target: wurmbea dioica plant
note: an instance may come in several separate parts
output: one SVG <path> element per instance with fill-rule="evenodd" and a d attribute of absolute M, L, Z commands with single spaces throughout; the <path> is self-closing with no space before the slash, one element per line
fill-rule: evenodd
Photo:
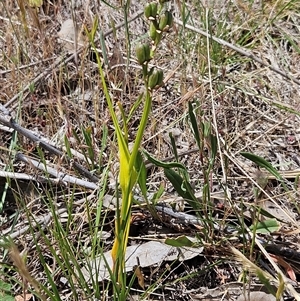
<path fill-rule="evenodd" d="M 136 54 L 138 62 L 142 67 L 144 86 L 145 84 L 145 91 L 138 99 L 144 98 L 144 106 L 141 119 L 136 136 L 133 142 L 133 149 L 130 151 L 128 143 L 128 126 L 124 111 L 119 101 L 118 105 L 122 113 L 123 128 L 121 128 L 108 91 L 100 58 L 97 50 L 95 52 L 103 89 L 110 113 L 116 132 L 118 146 L 120 167 L 119 174 L 119 181 L 122 200 L 116 211 L 115 226 L 115 238 L 111 254 L 113 261 L 113 269 L 112 273 L 115 292 L 120 300 L 125 300 L 127 291 L 126 286 L 125 257 L 130 227 L 130 223 L 132 200 L 132 191 L 138 180 L 139 175 L 136 168 L 137 158 L 149 115 L 151 111 L 152 97 L 153 90 L 159 88 L 163 82 L 163 71 L 156 68 L 149 68 L 149 62 L 153 58 L 159 44 L 164 34 L 173 24 L 173 18 L 171 13 L 165 8 L 165 4 L 169 0 L 161 0 L 152 2 L 145 7 L 144 11 L 146 18 L 150 21 L 149 34 L 151 44 L 146 43 L 136 47 Z M 90 33 L 88 33 L 92 47 L 96 50 L 94 39 L 98 23 L 96 20 Z"/>
<path fill-rule="evenodd" d="M 158 2 L 152 2 L 145 7 L 144 11 L 146 18 L 150 21 L 149 35 L 152 42 L 151 45 L 147 43 L 137 46 L 136 50 L 136 54 L 138 62 L 142 67 L 144 84 L 146 89 L 142 96 L 144 99 L 144 106 L 142 116 L 134 142 L 132 151 L 129 150 L 128 143 L 128 137 L 127 122 L 123 114 L 123 121 L 124 127 L 122 132 L 108 93 L 105 94 L 116 131 L 119 153 L 120 170 L 119 173 L 119 182 L 121 190 L 122 202 L 117 212 L 115 223 L 115 239 L 111 253 L 114 265 L 113 269 L 113 273 L 122 290 L 126 287 L 125 257 L 130 227 L 130 223 L 132 200 L 132 190 L 138 179 L 138 173 L 135 167 L 136 160 L 151 109 L 152 99 L 152 94 L 153 90 L 161 86 L 163 82 L 163 71 L 155 68 L 149 68 L 149 62 L 153 57 L 156 51 L 158 45 L 162 38 L 164 33 L 172 26 L 173 20 L 172 13 L 165 9 L 165 1 L 162 0 Z"/>

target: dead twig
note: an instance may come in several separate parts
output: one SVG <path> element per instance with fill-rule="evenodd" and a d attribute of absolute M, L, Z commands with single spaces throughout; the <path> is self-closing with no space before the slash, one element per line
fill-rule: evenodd
<path fill-rule="evenodd" d="M 78 178 L 74 177 L 62 172 L 58 171 L 59 170 L 58 166 L 57 168 L 53 168 L 49 166 L 45 166 L 43 163 L 28 157 L 21 153 L 17 153 L 16 158 L 16 160 L 19 160 L 28 164 L 53 176 L 58 179 L 58 181 L 74 184 L 90 189 L 96 189 L 99 187 L 94 183 L 88 182 Z"/>
<path fill-rule="evenodd" d="M 89 171 L 81 165 L 68 158 L 64 156 L 64 153 L 53 146 L 45 142 L 44 139 L 37 137 L 34 133 L 29 130 L 24 128 L 21 126 L 11 118 L 7 116 L 4 116 L 0 114 L 0 123 L 11 128 L 15 130 L 22 135 L 26 137 L 32 141 L 39 144 L 39 146 L 53 154 L 60 157 L 65 157 L 65 158 L 68 162 L 69 164 L 73 165 L 76 170 L 81 174 L 86 177 L 93 182 L 96 183 L 100 180 Z"/>

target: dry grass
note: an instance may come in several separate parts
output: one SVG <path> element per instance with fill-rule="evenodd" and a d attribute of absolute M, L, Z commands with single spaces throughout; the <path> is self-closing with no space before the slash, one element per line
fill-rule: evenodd
<path fill-rule="evenodd" d="M 57 227 L 48 212 L 63 210 L 60 216 L 62 225 L 66 226 L 65 233 L 77 253 L 79 263 L 84 257 L 83 246 L 90 246 L 91 221 L 96 221 L 97 202 L 102 196 L 114 194 L 118 170 L 117 149 L 114 132 L 103 93 L 94 54 L 89 47 L 84 28 L 90 30 L 97 15 L 100 23 L 96 36 L 105 66 L 110 92 L 115 102 L 120 101 L 128 114 L 142 89 L 141 70 L 135 59 L 134 49 L 136 44 L 147 40 L 147 22 L 142 14 L 129 24 L 130 39 L 126 38 L 123 9 L 110 8 L 101 1 L 74 1 L 75 7 L 62 1 L 45 1 L 40 11 L 16 5 L 24 1 L 2 1 L 0 21 L 0 120 L 10 115 L 22 127 L 65 152 L 74 149 L 72 160 L 67 160 L 65 155 L 56 155 L 49 149 L 42 154 L 37 144 L 22 134 L 15 135 L 4 121 L 0 128 L 0 157 L 1 171 L 14 171 L 33 176 L 34 180 L 17 181 L 2 174 L 0 180 L 1 187 L 8 183 L 11 190 L 0 189 L 6 198 L 1 217 L 3 236 L 11 234 L 23 256 L 27 252 L 27 264 L 33 278 L 46 285 L 39 253 L 43 255 L 51 269 L 62 300 L 68 300 L 71 289 L 62 284 L 62 272 L 58 267 L 53 252 L 60 254 L 60 245 L 50 231 L 40 238 L 40 253 L 33 239 L 39 231 Z M 285 223 L 276 238 L 288 244 L 291 249 L 299 249 L 299 197 L 300 95 L 299 88 L 300 53 L 300 1 L 213 1 L 208 3 L 190 0 L 185 3 L 180 1 L 170 4 L 177 22 L 163 41 L 153 64 L 164 70 L 166 84 L 155 92 L 152 112 L 142 147 L 163 161 L 173 155 L 168 132 L 174 135 L 181 161 L 188 169 L 192 185 L 197 193 L 203 191 L 203 176 L 211 145 L 206 141 L 204 154 L 189 151 L 196 149 L 188 118 L 188 102 L 193 101 L 198 121 L 212 124 L 212 132 L 218 134 L 218 154 L 210 179 L 210 192 L 217 194 L 210 202 L 222 210 L 213 217 L 226 228 L 229 219 L 236 221 L 235 215 L 243 213 L 241 207 L 246 206 L 250 212 L 253 204 L 259 205 Z M 200 268 L 211 267 L 197 278 L 198 286 L 214 287 L 237 279 L 239 268 L 232 262 L 214 266 L 214 256 L 228 257 L 223 249 L 214 248 L 224 240 L 217 235 L 210 242 Z M 43 161 L 45 165 L 65 174 L 83 179 L 83 185 L 74 185 L 55 175 L 50 182 L 44 172 L 21 160 L 14 160 L 17 151 L 28 157 Z M 242 151 L 256 154 L 271 162 L 285 178 L 286 190 L 280 183 L 239 155 Z M 174 190 L 159 168 L 152 167 L 148 169 L 149 193 L 156 192 L 161 184 L 165 187 L 164 198 L 174 197 Z M 1 281 L 12 283 L 16 295 L 24 291 L 24 279 L 13 270 L 8 257 L 4 254 Z M 79 38 L 78 45 L 59 39 L 62 22 L 73 18 L 77 21 Z M 105 212 L 101 229 L 112 237 L 113 210 Z M 130 120 L 130 139 L 134 139 L 142 108 L 138 108 Z M 146 1 L 132 1 L 128 13 L 128 19 L 141 12 Z M 219 42 L 210 40 L 211 35 L 253 54 L 248 57 Z M 32 230 L 26 233 L 18 233 L 34 221 L 44 220 L 40 228 L 32 224 Z M 185 291 L 191 290 L 188 280 L 182 288 L 175 282 L 169 286 Z M 190 295 L 173 293 L 176 299 L 187 300 Z M 78 293 L 77 300 L 88 296 L 77 285 Z M 89 183 L 101 186 L 96 192 L 86 187 Z M 257 183 L 265 190 L 255 195 L 254 188 Z M 102 244 L 104 250 L 111 248 L 111 238 Z M 230 274 L 227 280 L 218 274 L 223 269 Z M 105 47 L 101 46 L 100 29 L 105 36 Z M 281 70 L 287 77 L 283 76 L 266 66 Z M 74 162 L 90 172 L 86 173 L 74 166 Z M 208 33 L 208 37 L 198 34 L 197 28 Z M 180 21 L 188 23 L 191 27 L 178 26 Z M 255 58 L 260 59 L 264 64 L 258 63 Z M 243 249 L 249 249 L 244 241 Z M 294 266 L 298 278 L 298 266 Z M 50 241 L 53 249 L 47 248 Z M 252 219 L 246 215 L 250 225 Z"/>

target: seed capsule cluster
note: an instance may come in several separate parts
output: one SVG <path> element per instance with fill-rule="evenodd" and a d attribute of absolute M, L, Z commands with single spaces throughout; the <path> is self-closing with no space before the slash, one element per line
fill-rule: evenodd
<path fill-rule="evenodd" d="M 136 54 L 138 62 L 143 66 L 143 75 L 147 82 L 148 89 L 152 90 L 160 87 L 163 83 L 163 71 L 155 68 L 151 68 L 148 72 L 148 63 L 152 58 L 157 46 L 161 40 L 164 32 L 168 31 L 173 24 L 173 17 L 172 13 L 164 8 L 165 4 L 169 0 L 159 0 L 159 2 L 154 1 L 146 5 L 144 9 L 144 15 L 150 22 L 148 34 L 152 42 L 152 47 L 150 50 L 150 45 L 146 43 L 141 45 L 137 46 L 136 50 Z"/>

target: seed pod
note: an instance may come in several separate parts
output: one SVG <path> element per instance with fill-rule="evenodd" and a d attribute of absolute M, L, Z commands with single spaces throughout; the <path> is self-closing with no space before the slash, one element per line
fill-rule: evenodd
<path fill-rule="evenodd" d="M 157 71 L 154 71 L 149 77 L 148 82 L 148 86 L 150 89 L 154 89 L 156 87 L 159 76 Z"/>
<path fill-rule="evenodd" d="M 152 11 L 151 16 L 154 18 L 156 18 L 158 10 L 158 6 L 157 2 L 153 2 L 151 3 Z"/>
<path fill-rule="evenodd" d="M 158 7 L 157 2 L 152 2 L 146 6 L 144 10 L 144 13 L 146 18 L 152 20 L 150 19 L 154 20 L 155 19 L 157 15 Z"/>
<path fill-rule="evenodd" d="M 149 77 L 148 82 L 148 86 L 151 90 L 160 86 L 163 84 L 163 71 L 161 70 L 155 70 L 153 71 L 152 71 L 150 76 Z"/>
<path fill-rule="evenodd" d="M 160 42 L 162 38 L 162 34 L 163 32 L 162 31 L 158 31 L 156 37 L 155 41 L 154 42 L 155 45 L 158 45 Z"/>
<path fill-rule="evenodd" d="M 144 14 L 147 19 L 149 19 L 149 18 L 152 14 L 152 9 L 151 4 L 148 4 L 144 9 Z"/>
<path fill-rule="evenodd" d="M 153 22 L 151 22 L 149 30 L 149 35 L 152 40 L 155 41 L 157 34 L 157 30 Z"/>
<path fill-rule="evenodd" d="M 158 76 L 157 83 L 156 84 L 157 86 L 161 86 L 163 83 L 163 71 L 162 70 L 158 70 L 157 72 Z"/>
<path fill-rule="evenodd" d="M 144 44 L 137 46 L 136 50 L 136 54 L 138 62 L 142 65 L 145 62 L 150 60 L 151 59 L 150 54 L 150 48 L 148 44 Z"/>
<path fill-rule="evenodd" d="M 166 14 L 168 18 L 167 17 L 168 21 L 167 24 L 170 28 L 173 24 L 173 16 L 171 12 L 170 11 L 166 11 L 165 14 Z"/>
<path fill-rule="evenodd" d="M 171 12 L 170 11 L 166 11 L 160 18 L 159 25 L 159 29 L 163 31 L 164 30 L 168 29 L 171 26 L 172 26 L 173 22 L 173 16 Z M 168 25 L 168 28 L 167 27 Z"/>
<path fill-rule="evenodd" d="M 160 17 L 159 24 L 159 28 L 162 32 L 164 30 L 167 25 L 168 21 L 168 16 L 165 14 L 164 14 Z"/>
<path fill-rule="evenodd" d="M 148 44 L 144 44 L 145 61 L 150 61 L 151 59 L 150 50 L 150 46 Z"/>

